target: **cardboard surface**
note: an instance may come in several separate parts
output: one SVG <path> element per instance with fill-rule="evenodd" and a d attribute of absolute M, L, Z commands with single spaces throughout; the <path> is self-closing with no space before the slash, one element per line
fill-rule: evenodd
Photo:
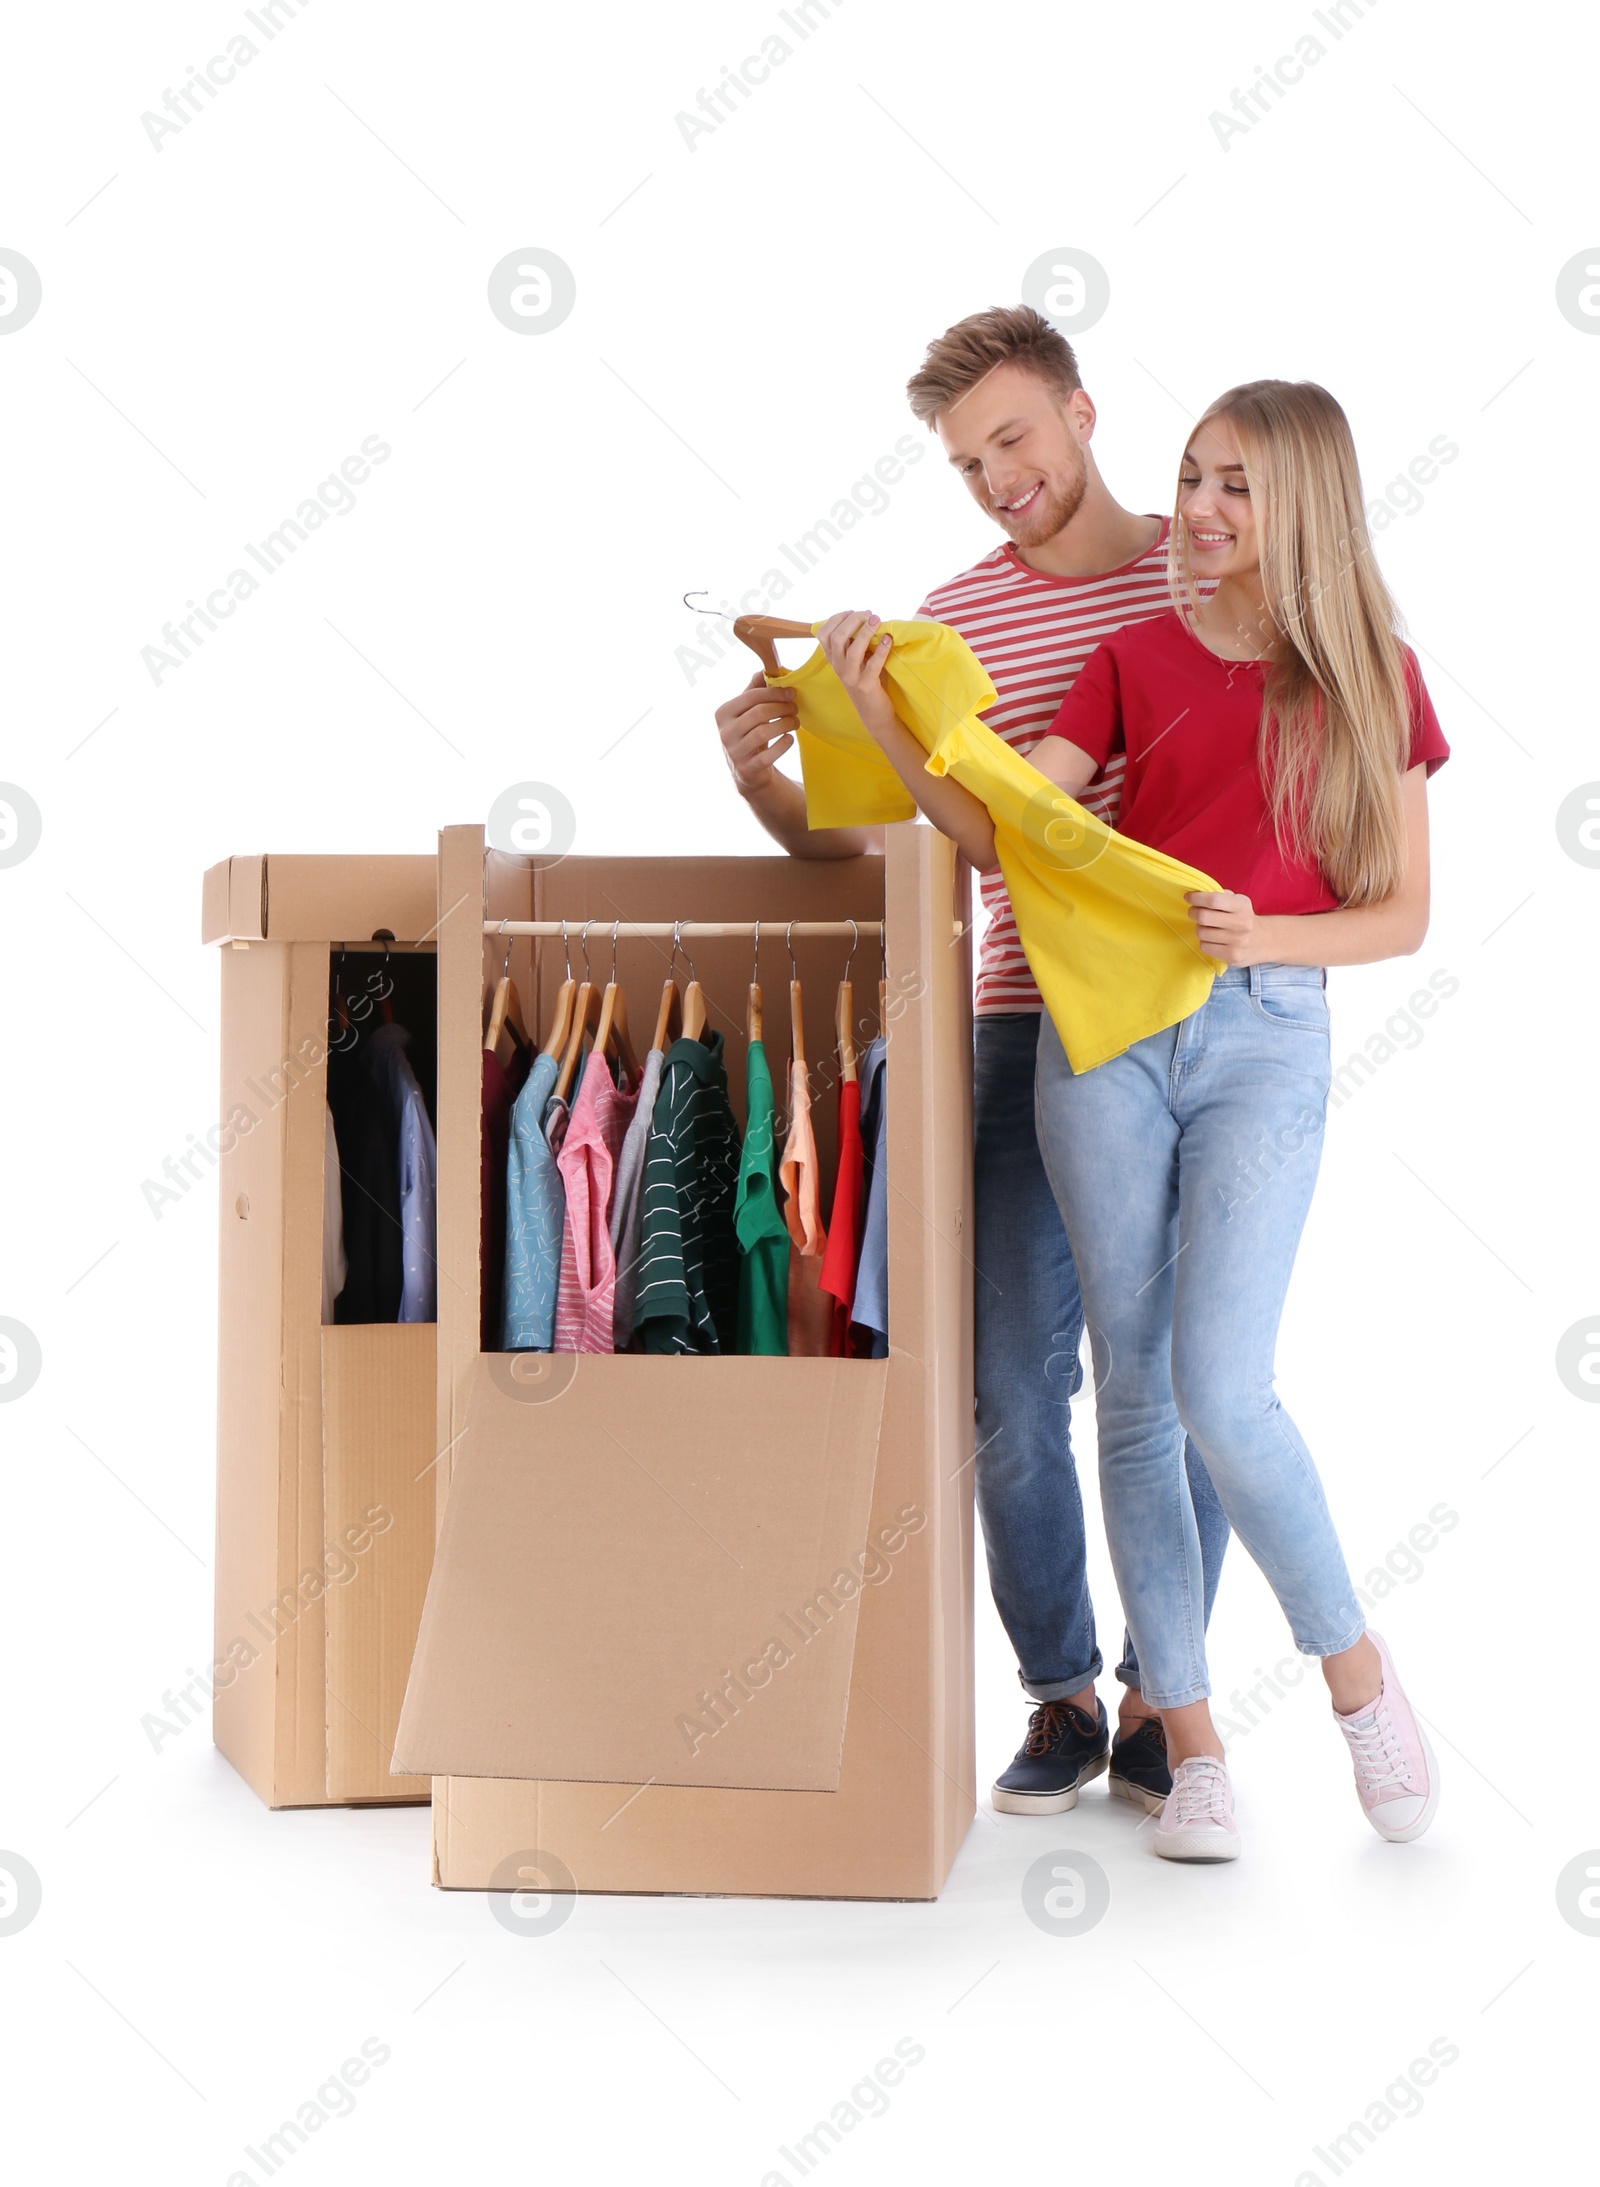
<path fill-rule="evenodd" d="M 769 1057 L 778 1078 L 787 1059 L 787 918 L 888 918 L 890 1339 L 869 1529 L 881 1558 L 859 1600 L 848 1709 L 836 1792 L 635 1783 L 448 1777 L 434 1801 L 434 1878 L 444 1888 L 505 1888 L 507 1873 L 543 1862 L 557 1886 L 586 1890 L 912 1898 L 936 1897 L 974 1813 L 972 1622 L 971 1143 L 971 972 L 968 873 L 944 838 L 911 825 L 889 829 L 886 860 L 519 860 L 484 854 L 481 828 L 447 828 L 440 838 L 440 1499 L 445 1522 L 482 1362 L 478 1350 L 477 1277 L 481 1011 L 484 980 L 504 951 L 482 935 L 482 917 L 569 917 L 573 963 L 582 975 L 578 923 L 591 917 L 590 958 L 602 978 L 610 964 L 610 918 L 760 918 Z M 694 945 L 713 1025 L 725 1031 L 741 1111 L 747 943 Z M 847 945 L 797 941 L 813 1058 L 830 1054 L 833 999 Z M 542 1025 L 563 966 L 560 943 L 516 944 L 512 961 L 525 998 L 537 991 Z M 659 991 L 667 948 L 623 943 L 618 968 L 631 1000 Z M 853 967 L 858 1002 L 876 1002 L 876 949 L 864 943 Z M 817 1120 L 831 1174 L 833 1093 L 819 1070 Z M 760 1364 L 792 1373 L 806 1362 L 662 1361 L 711 1373 Z M 640 1524 L 643 1506 L 633 1498 L 614 1523 Z M 711 1744 L 732 1739 L 741 1719 L 732 1716 Z M 673 1538 L 655 1530 L 664 1557 Z"/>
<path fill-rule="evenodd" d="M 325 1716 L 328 1799 L 343 1802 L 431 1796 L 428 1778 L 392 1774 L 394 1741 L 432 1559 L 434 1325 L 365 1324 L 321 1329 L 324 1516 L 327 1541 L 342 1552 L 324 1598 L 326 1622 Z"/>
<path fill-rule="evenodd" d="M 234 940 L 362 942 L 384 927 L 402 944 L 430 939 L 436 918 L 435 860 L 428 856 L 361 855 L 346 857 L 261 854 L 233 857 L 207 870 L 202 893 L 202 941 L 208 944 Z"/>
<path fill-rule="evenodd" d="M 503 1355 L 478 1361 L 398 1739 L 397 1766 L 434 1773 L 832 1791 L 838 1783 L 859 1597 L 876 1560 L 866 1539 L 887 1364 L 869 1361 L 569 1356 L 538 1363 Z"/>
<path fill-rule="evenodd" d="M 401 1541 L 385 1536 L 387 1565 L 413 1575 L 398 1587 L 341 1592 L 331 1575 L 348 1557 L 331 1525 L 324 1475 L 323 1350 L 320 1305 L 329 944 L 366 938 L 383 926 L 420 935 L 435 919 L 433 858 L 250 858 L 228 859 L 205 874 L 201 911 L 206 938 L 221 942 L 220 973 L 218 1482 L 215 1635 L 219 1672 L 213 1717 L 216 1743 L 270 1806 L 312 1805 L 353 1798 L 419 1798 L 419 1786 L 391 1778 L 381 1745 L 358 1757 L 347 1730 L 330 1739 L 329 1619 L 344 1651 L 337 1687 L 391 1736 L 431 1544 L 431 1475 L 396 1516 Z M 420 1467 L 433 1457 L 434 1332 L 381 1331 L 411 1345 L 403 1370 L 375 1393 L 393 1448 L 358 1459 L 356 1471 L 421 1447 Z M 345 1446 L 361 1446 L 355 1388 L 342 1381 Z M 269 905 L 269 870 L 279 873 L 275 913 Z M 335 1501 L 343 1496 L 342 1461 L 336 1452 Z"/>

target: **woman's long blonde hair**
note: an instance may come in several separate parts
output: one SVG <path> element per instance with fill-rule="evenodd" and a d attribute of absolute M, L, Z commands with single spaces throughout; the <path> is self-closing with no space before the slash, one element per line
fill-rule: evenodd
<path fill-rule="evenodd" d="M 1209 407 L 1196 429 L 1226 419 L 1237 440 L 1255 514 L 1265 604 L 1279 636 L 1267 663 L 1259 761 L 1281 851 L 1319 865 L 1343 904 L 1367 905 L 1395 893 L 1405 873 L 1405 838 L 1400 789 L 1410 750 L 1409 693 L 1397 609 L 1376 564 L 1365 522 L 1357 458 L 1347 417 L 1335 399 L 1317 383 L 1262 380 L 1232 388 Z M 1168 583 L 1179 612 L 1191 620 L 1200 603 L 1180 515 L 1176 509 L 1168 547 Z"/>

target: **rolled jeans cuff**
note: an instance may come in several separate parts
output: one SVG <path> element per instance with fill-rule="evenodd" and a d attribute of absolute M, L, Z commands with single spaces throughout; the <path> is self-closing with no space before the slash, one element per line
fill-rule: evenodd
<path fill-rule="evenodd" d="M 1104 1667 L 1102 1655 L 1097 1650 L 1091 1666 L 1079 1677 L 1050 1681 L 1029 1680 L 1019 1668 L 1017 1676 L 1023 1691 L 1032 1699 L 1039 1702 L 1067 1699 L 1095 1682 Z"/>

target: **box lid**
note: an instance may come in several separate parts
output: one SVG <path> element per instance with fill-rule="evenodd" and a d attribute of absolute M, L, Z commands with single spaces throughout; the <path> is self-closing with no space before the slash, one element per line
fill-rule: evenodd
<path fill-rule="evenodd" d="M 202 942 L 215 943 L 236 940 L 308 941 L 365 940 L 385 929 L 398 943 L 415 942 L 433 936 L 437 923 L 437 861 L 433 855 L 326 855 L 260 854 L 232 857 L 208 869 L 203 883 Z"/>

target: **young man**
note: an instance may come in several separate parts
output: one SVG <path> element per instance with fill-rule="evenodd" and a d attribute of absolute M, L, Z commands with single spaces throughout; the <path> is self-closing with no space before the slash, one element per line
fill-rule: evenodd
<path fill-rule="evenodd" d="M 1124 1687 L 1115 1742 L 1093 1685 L 1102 1668 L 1087 1580 L 1084 1517 L 1070 1439 L 1070 1399 L 1079 1387 L 1083 1310 L 1070 1248 L 1042 1167 L 1034 1130 L 1034 1079 L 1041 997 L 1028 969 L 999 872 L 980 881 L 988 923 L 981 943 L 975 1026 L 975 1284 L 976 1486 L 994 1598 L 1019 1659 L 1019 1681 L 1036 1706 L 1022 1747 L 990 1795 L 999 1810 L 1051 1814 L 1074 1806 L 1080 1785 L 1109 1766 L 1111 1791 L 1155 1812 L 1171 1789 L 1160 1719 L 1142 1701 L 1131 1640 L 1116 1671 Z M 1037 311 L 1018 306 L 978 312 L 937 338 L 907 389 L 914 415 L 937 433 L 952 468 L 1008 541 L 926 597 L 917 615 L 954 626 L 979 658 L 998 696 L 986 722 L 1024 754 L 1041 737 L 1090 653 L 1120 626 L 1167 609 L 1166 521 L 1121 508 L 1103 483 L 1090 448 L 1097 416 L 1068 343 Z M 774 839 L 798 857 L 842 857 L 882 848 L 882 830 L 807 830 L 803 789 L 774 765 L 793 742 L 794 699 L 757 677 L 715 717 L 738 790 Z M 1208 1618 L 1229 1530 L 1200 1459 L 1190 1448 L 1187 1473 L 1201 1540 Z M 1125 762 L 1114 755 L 1081 802 L 1114 825 Z"/>

